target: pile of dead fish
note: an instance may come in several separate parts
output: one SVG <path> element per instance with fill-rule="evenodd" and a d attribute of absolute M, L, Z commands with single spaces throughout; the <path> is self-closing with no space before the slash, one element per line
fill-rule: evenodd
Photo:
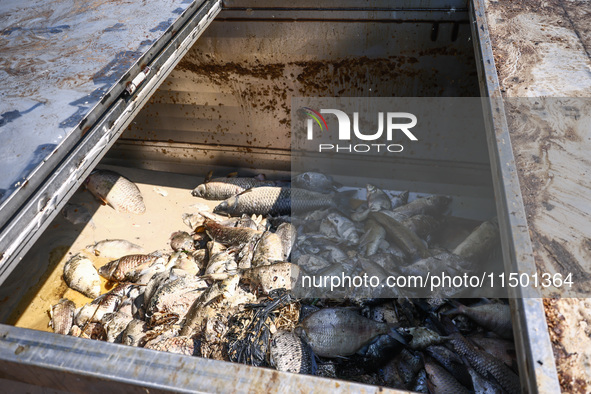
<path fill-rule="evenodd" d="M 78 309 L 72 301 L 64 299 L 50 309 L 54 332 L 164 351 L 275 368 L 283 371 L 350 380 L 426 393 L 497 392 L 520 392 L 509 306 L 500 299 L 451 299 L 453 292 L 427 298 L 395 297 L 363 292 L 343 292 L 342 298 L 310 296 L 293 291 L 302 274 L 329 275 L 334 273 L 387 275 L 393 273 L 423 275 L 441 270 L 441 260 L 452 261 L 456 270 L 469 270 L 498 247 L 498 226 L 495 218 L 456 235 L 445 214 L 452 200 L 444 196 L 428 196 L 408 202 L 409 192 L 394 196 L 368 184 L 365 200 L 352 200 L 353 193 L 339 190 L 330 177 L 315 172 L 298 175 L 291 184 L 258 178 L 233 177 L 210 179 L 193 190 L 193 196 L 221 201 L 212 212 L 185 214 L 183 220 L 191 229 L 172 234 L 169 247 L 147 254 L 139 247 L 123 240 L 108 240 L 92 245 L 69 260 L 63 270 L 67 285 L 94 300 Z M 95 255 L 114 259 L 96 270 L 92 261 Z M 113 284 L 110 291 L 100 295 L 101 276 Z M 125 211 L 143 213 L 143 207 L 126 206 Z"/>

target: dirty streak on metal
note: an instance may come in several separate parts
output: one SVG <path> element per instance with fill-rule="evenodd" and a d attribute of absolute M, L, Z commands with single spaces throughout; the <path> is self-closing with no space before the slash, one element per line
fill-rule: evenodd
<path fill-rule="evenodd" d="M 495 193 L 504 257 L 506 271 L 532 274 L 537 272 L 533 254 L 513 152 L 498 79 L 486 20 L 484 0 L 473 0 L 471 10 L 472 27 L 481 91 L 484 97 L 483 106 L 487 119 L 487 135 L 491 165 L 495 186 Z M 510 288 L 510 297 L 521 382 L 526 392 L 531 393 L 561 392 L 548 333 L 542 301 L 539 292 L 529 287 L 524 289 L 520 288 Z"/>
<path fill-rule="evenodd" d="M 133 65 L 132 70 L 141 71 L 147 66 L 152 70 L 132 97 L 124 92 L 125 84 L 120 82 L 119 96 L 96 123 L 89 123 L 90 128 L 84 135 L 82 140 L 47 177 L 31 198 L 19 208 L 0 234 L 0 249 L 3 253 L 0 258 L 0 283 L 5 279 L 26 252 L 38 238 L 67 201 L 155 91 L 218 13 L 222 7 L 220 1 L 209 1 L 204 3 L 176 27 L 168 42 L 160 43 L 158 51 L 150 51 Z M 129 77 L 124 79 L 132 81 L 137 73 L 128 73 Z"/>
<path fill-rule="evenodd" d="M 87 392 L 91 384 L 99 384 L 100 392 L 144 392 L 148 391 L 205 392 L 347 392 L 372 393 L 384 392 L 401 393 L 400 391 L 331 379 L 280 372 L 274 370 L 174 354 L 104 342 L 99 347 L 95 341 L 20 328 L 0 324 L 0 377 L 29 382 L 37 385 L 76 392 Z"/>

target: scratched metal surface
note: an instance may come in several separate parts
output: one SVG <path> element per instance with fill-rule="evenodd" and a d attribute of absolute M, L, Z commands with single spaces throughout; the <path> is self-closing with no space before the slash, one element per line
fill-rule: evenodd
<path fill-rule="evenodd" d="M 22 201 L 49 171 L 49 167 L 56 165 L 81 138 L 85 130 L 99 115 L 96 109 L 121 93 L 124 87 L 120 82 L 130 77 L 127 73 L 137 60 L 155 44 L 193 2 L 202 3 L 198 0 L 129 1 L 113 0 L 80 1 L 76 0 L 3 0 L 0 4 L 0 117 L 0 208 L 2 220 L 11 213 L 11 206 L 3 212 L 11 200 Z"/>

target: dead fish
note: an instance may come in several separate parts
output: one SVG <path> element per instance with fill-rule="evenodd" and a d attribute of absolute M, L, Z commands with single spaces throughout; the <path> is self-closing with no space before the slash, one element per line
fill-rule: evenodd
<path fill-rule="evenodd" d="M 444 346 L 438 345 L 433 345 L 426 348 L 425 352 L 434 359 L 450 373 L 457 380 L 468 389 L 472 389 L 472 379 L 466 368 L 466 366 L 461 358 L 451 350 Z"/>
<path fill-rule="evenodd" d="M 513 370 L 517 372 L 518 370 L 515 345 L 512 341 L 496 338 L 491 338 L 479 336 L 471 336 L 469 339 L 488 353 L 501 360 Z"/>
<path fill-rule="evenodd" d="M 305 189 L 320 193 L 329 193 L 334 190 L 337 185 L 333 180 L 331 176 L 322 173 L 316 172 L 305 172 L 299 174 L 292 177 L 292 186 L 298 188 Z"/>
<path fill-rule="evenodd" d="M 401 221 L 415 215 L 424 214 L 434 216 L 438 216 L 444 213 L 447 209 L 451 201 L 451 197 L 435 195 L 427 197 L 418 198 L 411 202 L 394 209 L 391 216 L 398 221 Z"/>
<path fill-rule="evenodd" d="M 51 319 L 49 324 L 53 329 L 55 333 L 65 335 L 69 333 L 72 326 L 73 325 L 74 315 L 76 307 L 74 303 L 68 299 L 62 298 L 59 302 L 51 307 L 50 311 L 50 315 Z"/>
<path fill-rule="evenodd" d="M 487 353 L 476 348 L 472 343 L 459 333 L 457 329 L 448 317 L 442 316 L 441 321 L 448 333 L 449 341 L 458 355 L 466 358 L 470 365 L 479 373 L 484 376 L 492 378 L 505 390 L 509 393 L 521 393 L 521 387 L 519 377 L 506 365 L 500 360 Z"/>
<path fill-rule="evenodd" d="M 132 319 L 122 333 L 121 343 L 130 346 L 142 346 L 145 344 L 146 332 L 148 330 L 147 323 L 142 320 L 136 319 Z"/>
<path fill-rule="evenodd" d="M 204 273 L 206 275 L 219 274 L 227 272 L 234 271 L 238 268 L 236 261 L 236 257 L 234 251 L 226 249 L 215 253 L 210 252 L 210 258 L 207 266 Z"/>
<path fill-rule="evenodd" d="M 467 394 L 471 392 L 456 379 L 445 369 L 432 359 L 425 357 L 424 364 L 428 379 L 429 392 L 433 394 L 439 394 L 456 393 L 460 394 L 464 393 Z"/>
<path fill-rule="evenodd" d="M 203 280 L 197 277 L 186 276 L 167 281 L 156 290 L 150 299 L 146 309 L 146 318 L 151 319 L 156 313 L 169 315 L 173 314 L 177 316 L 177 320 L 182 320 L 185 316 L 193 303 L 208 287 L 207 283 Z"/>
<path fill-rule="evenodd" d="M 276 182 L 264 180 L 264 176 L 259 176 L 257 177 L 236 177 L 216 178 L 209 180 L 204 183 L 197 186 L 192 192 L 193 196 L 211 200 L 224 200 L 240 193 L 248 189 L 264 186 L 274 186 Z"/>
<path fill-rule="evenodd" d="M 162 257 L 162 253 L 156 252 L 147 255 L 141 254 L 128 255 L 110 262 L 100 267 L 98 273 L 103 277 L 108 280 L 121 282 L 127 280 L 136 273 L 148 267 L 153 264 Z"/>
<path fill-rule="evenodd" d="M 101 320 L 101 324 L 102 324 L 106 334 L 106 338 L 107 342 L 113 342 L 120 343 L 122 338 L 122 332 L 126 329 L 128 325 L 133 319 L 131 315 L 118 310 L 117 312 L 105 314 Z"/>
<path fill-rule="evenodd" d="M 77 326 L 82 327 L 88 323 L 100 323 L 100 322 L 105 314 L 115 312 L 122 299 L 120 295 L 109 292 L 96 298 L 90 303 L 84 305 L 78 312 L 75 318 L 75 322 Z"/>
<path fill-rule="evenodd" d="M 352 193 L 346 192 L 331 194 L 323 194 L 303 189 L 284 187 L 257 187 L 246 191 L 222 202 L 214 208 L 214 213 L 223 214 L 227 214 L 233 216 L 239 216 L 243 214 L 272 215 L 284 215 L 293 212 L 301 213 L 315 210 L 340 207 L 348 203 L 349 198 Z"/>
<path fill-rule="evenodd" d="M 392 205 L 391 209 L 395 209 L 402 206 L 408 204 L 409 192 L 408 190 L 403 192 L 398 195 L 392 200 L 391 201 Z"/>
<path fill-rule="evenodd" d="M 355 224 L 350 220 L 344 216 L 336 212 L 332 212 L 323 219 L 320 225 L 320 232 L 329 238 L 339 242 L 345 242 L 349 244 L 356 245 L 359 243 L 359 236 Z"/>
<path fill-rule="evenodd" d="M 146 208 L 140 191 L 135 184 L 125 177 L 113 171 L 107 170 L 94 170 L 85 181 L 85 186 L 96 198 L 105 203 L 108 204 L 118 212 L 127 212 L 137 214 L 143 214 Z"/>
<path fill-rule="evenodd" d="M 170 242 L 171 248 L 175 251 L 186 251 L 191 252 L 196 250 L 195 244 L 193 239 L 189 233 L 182 231 L 177 231 L 171 235 Z"/>
<path fill-rule="evenodd" d="M 437 333 L 431 330 L 426 327 L 410 327 L 402 329 L 412 335 L 412 339 L 409 343 L 410 349 L 416 350 L 423 349 L 433 345 L 438 345 L 445 342 L 447 339 L 447 337 L 442 337 Z"/>
<path fill-rule="evenodd" d="M 498 384 L 494 379 L 488 379 L 484 377 L 477 372 L 472 368 L 468 367 L 467 371 L 471 377 L 474 390 L 475 393 L 484 394 L 493 394 L 506 393 Z"/>
<path fill-rule="evenodd" d="M 386 230 L 378 223 L 374 220 L 370 219 L 365 222 L 364 227 L 365 231 L 360 240 L 359 244 L 360 250 L 364 255 L 368 257 L 376 254 L 381 243 L 385 240 L 386 236 Z"/>
<path fill-rule="evenodd" d="M 297 237 L 297 229 L 293 224 L 285 222 L 279 225 L 274 233 L 280 237 L 282 246 L 283 256 L 283 260 L 288 260 L 291 254 L 292 249 L 296 241 Z"/>
<path fill-rule="evenodd" d="M 452 252 L 470 261 L 479 261 L 485 257 L 499 242 L 500 237 L 498 221 L 496 217 L 488 221 L 484 222 L 477 228 L 459 245 Z"/>
<path fill-rule="evenodd" d="M 314 274 L 332 265 L 331 263 L 321 257 L 315 255 L 309 254 L 303 254 L 298 257 L 294 262 L 300 267 L 307 273 Z"/>
<path fill-rule="evenodd" d="M 430 215 L 419 214 L 403 220 L 401 223 L 408 228 L 413 232 L 419 237 L 425 240 L 439 228 L 442 222 L 441 220 L 434 217 Z"/>
<path fill-rule="evenodd" d="M 388 210 L 392 209 L 392 204 L 390 199 L 388 195 L 384 191 L 373 185 L 367 183 L 366 187 L 367 195 L 367 202 L 369 210 L 372 211 Z"/>
<path fill-rule="evenodd" d="M 204 228 L 210 238 L 226 246 L 236 246 L 247 243 L 254 237 L 261 237 L 262 232 L 248 228 L 239 228 L 227 226 L 224 226 L 211 219 L 206 219 L 204 222 Z"/>
<path fill-rule="evenodd" d="M 298 279 L 300 274 L 300 270 L 298 266 L 289 262 L 278 262 L 273 264 L 252 268 L 244 271 L 242 277 L 248 281 L 254 286 L 261 286 L 263 292 L 267 294 L 273 290 L 282 289 L 290 290 L 294 288 Z"/>
<path fill-rule="evenodd" d="M 97 271 L 92 262 L 87 258 L 78 254 L 69 259 L 65 264 L 63 276 L 66 283 L 69 287 L 82 293 L 87 297 L 94 299 L 100 295 L 100 279 Z"/>
<path fill-rule="evenodd" d="M 122 239 L 108 239 L 96 243 L 96 244 L 87 246 L 86 249 L 98 256 L 106 258 L 110 258 L 117 259 L 124 256 L 134 254 L 142 254 L 146 251 L 140 246 Z"/>
<path fill-rule="evenodd" d="M 70 334 L 72 336 L 89 339 L 98 340 L 104 340 L 106 336 L 105 332 L 101 324 L 97 322 L 91 322 L 86 324 L 81 328 L 77 325 L 73 325 Z"/>
<path fill-rule="evenodd" d="M 513 339 L 513 331 L 510 306 L 505 304 L 494 304 L 492 303 L 468 307 L 454 300 L 449 301 L 455 308 L 444 313 L 452 317 L 460 314 L 468 317 L 479 325 L 490 331 L 492 331 L 504 339 Z"/>
<path fill-rule="evenodd" d="M 202 225 L 206 217 L 198 213 L 196 214 L 184 213 L 182 216 L 183 223 L 189 227 L 192 230 Z"/>
<path fill-rule="evenodd" d="M 305 343 L 294 333 L 281 330 L 272 335 L 270 346 L 270 362 L 273 367 L 280 371 L 305 374 L 314 374 L 316 369 L 316 365 L 313 353 L 309 346 Z"/>
<path fill-rule="evenodd" d="M 272 264 L 279 261 L 283 261 L 284 251 L 284 246 L 280 236 L 267 230 L 260 238 L 255 248 L 252 260 L 252 266 L 255 267 Z"/>
<path fill-rule="evenodd" d="M 188 274 L 194 276 L 198 275 L 201 270 L 201 263 L 196 261 L 195 254 L 189 254 L 181 252 L 178 258 L 173 263 L 171 268 L 176 268 L 184 271 Z M 198 256 L 202 254 L 205 250 L 202 252 L 197 254 Z"/>
<path fill-rule="evenodd" d="M 419 260 L 412 264 L 404 267 L 399 267 L 400 272 L 406 275 L 425 275 L 429 272 L 436 275 L 444 272 L 448 274 L 455 274 L 467 272 L 471 271 L 472 264 L 459 256 L 449 252 L 443 251 L 433 251 L 434 256 L 429 257 Z M 440 289 L 444 289 L 442 286 Z M 459 287 L 458 290 L 462 290 Z"/>
<path fill-rule="evenodd" d="M 178 337 L 162 338 L 159 337 L 150 341 L 145 344 L 144 348 L 190 356 L 200 356 L 201 341 L 189 337 L 177 336 Z"/>
<path fill-rule="evenodd" d="M 347 308 L 324 308 L 306 317 L 296 329 L 303 340 L 310 345 L 314 353 L 319 356 L 331 358 L 349 356 L 354 354 L 369 343 L 379 335 L 391 333 L 392 329 L 388 324 L 370 320 Z"/>
<path fill-rule="evenodd" d="M 430 253 L 421 239 L 398 221 L 392 211 L 381 211 L 377 212 L 371 212 L 370 216 L 378 222 L 385 229 L 387 234 L 394 243 L 401 248 L 406 255 L 412 258 L 424 258 L 430 256 Z"/>
<path fill-rule="evenodd" d="M 64 217 L 67 220 L 74 225 L 90 223 L 91 227 L 95 228 L 94 222 L 92 220 L 92 215 L 86 207 L 80 204 L 67 203 L 61 211 L 61 213 Z"/>

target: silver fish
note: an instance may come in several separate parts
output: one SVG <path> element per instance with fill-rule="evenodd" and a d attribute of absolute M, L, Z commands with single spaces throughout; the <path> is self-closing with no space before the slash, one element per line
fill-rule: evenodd
<path fill-rule="evenodd" d="M 510 306 L 505 304 L 486 304 L 468 307 L 459 303 L 459 302 L 451 300 L 450 302 L 455 306 L 455 309 L 445 312 L 445 314 L 452 316 L 460 314 L 464 315 L 468 317 L 479 325 L 489 330 L 494 332 L 502 338 L 509 339 L 513 339 L 513 331 Z"/>
<path fill-rule="evenodd" d="M 164 338 L 157 338 L 150 341 L 145 344 L 144 348 L 149 349 L 191 356 L 200 356 L 200 348 L 201 344 L 199 340 L 187 337 L 179 336 L 178 337 Z"/>
<path fill-rule="evenodd" d="M 369 215 L 378 222 L 386 230 L 387 234 L 393 242 L 403 250 L 406 255 L 412 258 L 424 258 L 430 256 L 430 254 L 422 240 L 415 234 L 397 220 L 393 211 L 380 211 L 378 212 L 373 212 Z"/>
<path fill-rule="evenodd" d="M 183 231 L 179 231 L 172 234 L 170 239 L 170 243 L 171 247 L 174 251 L 186 251 L 191 252 L 196 250 L 195 244 L 193 239 L 189 233 Z"/>
<path fill-rule="evenodd" d="M 424 364 L 428 379 L 429 392 L 433 394 L 445 394 L 449 393 L 468 394 L 471 392 L 456 379 L 445 369 L 432 359 L 426 358 Z"/>
<path fill-rule="evenodd" d="M 87 249 L 96 255 L 101 257 L 117 259 L 126 255 L 137 254 L 142 254 L 146 251 L 140 246 L 122 239 L 108 239 L 96 243 L 96 244 L 87 246 Z"/>
<path fill-rule="evenodd" d="M 137 319 L 132 319 L 128 324 L 124 331 L 122 332 L 122 336 L 121 343 L 130 346 L 142 346 L 145 344 L 146 332 L 148 330 L 147 323 L 141 320 Z"/>
<path fill-rule="evenodd" d="M 297 236 L 297 229 L 293 224 L 289 223 L 282 223 L 277 227 L 276 234 L 280 237 L 282 245 L 283 253 L 283 260 L 288 260 L 291 254 L 292 249 L 295 243 Z"/>
<path fill-rule="evenodd" d="M 146 311 L 146 317 L 151 319 L 156 313 L 159 317 L 164 314 L 169 315 L 175 315 L 178 320 L 182 320 L 195 300 L 199 297 L 208 286 L 204 280 L 196 277 L 187 276 L 167 281 L 161 286 L 156 291 L 150 299 Z"/>
<path fill-rule="evenodd" d="M 94 299 L 100 295 L 100 279 L 97 271 L 92 262 L 87 258 L 81 255 L 75 255 L 67 261 L 64 267 L 64 271 L 63 276 L 66 283 L 69 287 L 82 293 L 87 297 Z"/>
<path fill-rule="evenodd" d="M 484 258 L 499 242 L 500 237 L 498 221 L 496 217 L 488 221 L 484 222 L 477 228 L 459 245 L 452 252 L 470 261 L 478 261 Z"/>
<path fill-rule="evenodd" d="M 395 209 L 404 205 L 408 203 L 409 193 L 409 191 L 405 191 L 396 196 L 392 201 L 391 199 L 392 204 L 392 208 L 390 209 Z"/>
<path fill-rule="evenodd" d="M 303 320 L 298 328 L 298 333 L 311 347 L 314 353 L 319 356 L 328 358 L 349 356 L 355 353 L 370 342 L 379 335 L 388 334 L 391 330 L 387 323 L 382 323 L 370 320 L 347 308 L 324 308 L 310 315 Z"/>
<path fill-rule="evenodd" d="M 411 202 L 394 209 L 391 216 L 398 221 L 401 221 L 415 215 L 422 214 L 437 216 L 445 212 L 451 201 L 451 197 L 435 195 L 436 196 L 431 196 L 422 198 L 418 198 Z"/>
<path fill-rule="evenodd" d="M 255 267 L 263 265 L 268 265 L 278 261 L 282 261 L 284 256 L 284 245 L 280 236 L 267 230 L 260 238 L 258 243 L 254 251 L 252 262 L 252 266 Z"/>
<path fill-rule="evenodd" d="M 255 286 L 261 286 L 263 292 L 267 294 L 273 290 L 282 289 L 290 290 L 294 288 L 301 272 L 297 265 L 287 262 L 278 262 L 273 264 L 252 268 L 243 272 L 242 277 L 250 282 Z"/>
<path fill-rule="evenodd" d="M 297 175 L 292 178 L 292 185 L 293 187 L 305 189 L 321 193 L 329 193 L 334 190 L 336 185 L 331 176 L 327 175 L 317 172 L 305 172 Z"/>
<path fill-rule="evenodd" d="M 322 220 L 320 227 L 320 232 L 329 238 L 339 242 L 345 242 L 349 244 L 356 245 L 359 243 L 359 235 L 355 225 L 352 221 L 340 214 L 334 212 L 329 214 L 326 218 Z"/>
<path fill-rule="evenodd" d="M 418 236 L 422 239 L 426 239 L 438 229 L 442 223 L 441 220 L 434 217 L 430 215 L 418 214 L 403 220 L 401 223 L 408 228 Z"/>
<path fill-rule="evenodd" d="M 85 181 L 86 188 L 98 199 L 109 205 L 119 212 L 127 212 L 137 214 L 143 214 L 146 209 L 141 192 L 135 184 L 125 177 L 113 171 L 107 170 L 94 170 Z"/>
<path fill-rule="evenodd" d="M 122 338 L 123 331 L 127 328 L 128 324 L 133 320 L 133 317 L 129 314 L 119 311 L 115 312 L 106 314 L 101 318 L 101 323 L 105 329 L 107 342 L 115 342 L 120 343 Z"/>
<path fill-rule="evenodd" d="M 240 228 L 225 226 L 211 219 L 206 219 L 204 222 L 204 228 L 211 239 L 226 246 L 236 246 L 244 244 L 250 241 L 254 237 L 261 237 L 262 232 L 248 228 Z"/>
<path fill-rule="evenodd" d="M 192 192 L 193 196 L 211 200 L 224 200 L 240 193 L 248 189 L 264 186 L 274 186 L 277 182 L 249 177 L 227 177 L 225 178 L 216 178 L 209 180 L 204 183 L 197 186 Z"/>
<path fill-rule="evenodd" d="M 412 339 L 409 343 L 410 348 L 414 350 L 423 349 L 433 345 L 438 345 L 444 343 L 447 339 L 447 337 L 443 337 L 426 327 L 411 327 L 402 329 L 403 330 L 411 335 L 412 335 Z"/>
<path fill-rule="evenodd" d="M 364 225 L 365 231 L 360 240 L 359 244 L 361 252 L 366 256 L 371 256 L 377 253 L 379 247 L 381 243 L 385 240 L 386 236 L 386 232 L 384 228 L 378 223 L 374 220 L 371 219 L 366 221 Z"/>
<path fill-rule="evenodd" d="M 65 335 L 69 333 L 73 323 L 76 306 L 75 306 L 74 302 L 64 298 L 59 300 L 58 304 L 53 305 L 50 310 L 50 317 L 51 315 L 50 325 L 53 329 L 55 333 Z"/>
<path fill-rule="evenodd" d="M 161 253 L 156 252 L 148 255 L 139 254 L 135 255 L 128 255 L 108 263 L 100 267 L 98 273 L 106 279 L 114 281 L 123 281 L 128 280 L 138 272 L 154 264 L 162 257 Z"/>
<path fill-rule="evenodd" d="M 100 322 L 105 314 L 115 312 L 122 299 L 122 296 L 112 293 L 106 293 L 95 299 L 90 303 L 84 305 L 78 312 L 75 319 L 76 326 L 82 327 L 88 323 L 100 323 Z"/>
<path fill-rule="evenodd" d="M 291 332 L 287 331 L 278 331 L 271 337 L 270 350 L 270 362 L 277 370 L 286 372 L 308 374 L 314 374 L 316 368 L 314 356 L 309 346 L 301 340 L 298 336 Z"/>
<path fill-rule="evenodd" d="M 284 187 L 257 187 L 230 198 L 222 202 L 214 208 L 214 213 L 223 214 L 227 214 L 233 216 L 239 216 L 243 214 L 272 215 L 283 215 L 291 213 L 292 211 L 301 213 L 316 210 L 330 208 L 335 208 L 348 202 L 349 193 L 341 194 L 323 194 L 303 189 Z"/>
<path fill-rule="evenodd" d="M 487 353 L 476 348 L 472 343 L 459 333 L 457 329 L 449 319 L 442 318 L 441 320 L 449 334 L 449 342 L 453 347 L 457 354 L 466 358 L 469 363 L 476 371 L 484 376 L 491 377 L 505 390 L 510 393 L 517 393 L 521 392 L 521 387 L 519 377 L 507 366 L 500 360 Z"/>
<path fill-rule="evenodd" d="M 390 199 L 388 195 L 384 191 L 373 185 L 367 183 L 366 187 L 367 193 L 367 202 L 369 210 L 372 211 L 388 210 L 392 209 L 392 204 Z"/>

